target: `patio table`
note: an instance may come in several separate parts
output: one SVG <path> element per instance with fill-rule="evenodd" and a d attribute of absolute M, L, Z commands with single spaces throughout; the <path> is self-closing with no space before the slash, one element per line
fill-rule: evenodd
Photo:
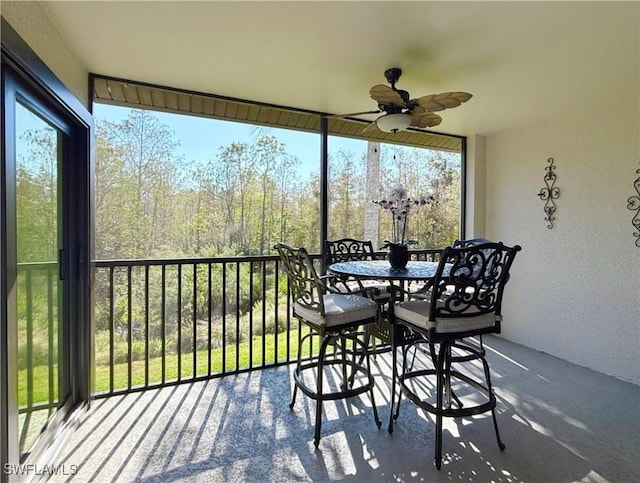
<path fill-rule="evenodd" d="M 372 280 L 394 282 L 401 284 L 418 281 L 425 284 L 418 292 L 423 293 L 431 286 L 438 267 L 438 262 L 424 261 L 409 261 L 404 269 L 393 269 L 387 260 L 358 260 L 334 263 L 328 266 L 328 271 L 333 274 L 344 277 L 351 277 L 361 280 Z M 416 336 L 399 324 L 394 331 L 385 316 L 382 319 L 367 329 L 370 335 L 374 336 L 383 342 L 384 346 L 380 348 L 376 348 L 376 352 L 388 350 L 393 346 L 403 345 L 412 341 Z"/>
<path fill-rule="evenodd" d="M 402 281 L 431 281 L 435 275 L 438 266 L 438 262 L 423 261 L 409 261 L 404 269 L 393 269 L 387 260 L 362 260 L 360 261 L 350 261 L 334 263 L 329 266 L 328 270 L 336 275 L 349 276 L 360 279 L 375 280 Z"/>

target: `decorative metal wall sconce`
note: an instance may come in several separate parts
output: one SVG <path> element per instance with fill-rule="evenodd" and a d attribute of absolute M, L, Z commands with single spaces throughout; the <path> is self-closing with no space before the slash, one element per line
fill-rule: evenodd
<path fill-rule="evenodd" d="M 636 230 L 633 234 L 636 238 L 635 245 L 640 247 L 640 175 L 634 182 L 634 187 L 637 192 L 639 196 L 632 196 L 627 199 L 628 203 L 627 208 L 636 212 L 632 220 L 632 224 Z M 640 173 L 640 169 L 636 169 L 636 173 Z"/>
<path fill-rule="evenodd" d="M 546 216 L 544 220 L 548 222 L 547 229 L 553 229 L 553 222 L 555 219 L 554 215 L 557 209 L 555 201 L 559 196 L 560 192 L 558 187 L 554 186 L 556 181 L 555 167 L 553 158 L 548 158 L 547 163 L 549 164 L 545 169 L 546 173 L 544 177 L 544 180 L 546 187 L 541 188 L 540 192 L 537 194 L 541 200 L 545 201 L 544 210 Z"/>

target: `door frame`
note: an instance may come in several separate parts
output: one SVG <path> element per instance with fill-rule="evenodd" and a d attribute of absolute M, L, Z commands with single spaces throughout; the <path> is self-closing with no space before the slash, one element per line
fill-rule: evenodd
<path fill-rule="evenodd" d="M 5 19 L 1 17 L 2 91 L 2 119 L 0 150 L 1 159 L 0 168 L 0 269 L 2 273 L 0 291 L 0 482 L 8 481 L 9 475 L 4 470 L 6 464 L 51 464 L 57 447 L 65 438 L 60 438 L 60 431 L 71 429 L 72 416 L 90 401 L 93 378 L 93 285 L 91 263 L 93 259 L 94 233 L 93 195 L 94 185 L 93 139 L 94 127 L 92 115 L 23 40 Z M 16 369 L 17 365 L 15 327 L 11 319 L 15 317 L 10 301 L 15 294 L 16 264 L 15 219 L 8 215 L 15 213 L 15 189 L 7 180 L 15 180 L 15 139 L 11 139 L 15 124 L 15 111 L 11 104 L 15 99 L 14 86 L 38 100 L 70 127 L 69 141 L 62 170 L 62 203 L 64 207 L 74 207 L 73 213 L 67 209 L 62 211 L 63 238 L 69 253 L 62 268 L 68 275 L 65 285 L 63 304 L 67 326 L 70 398 L 51 420 L 47 430 L 41 434 L 26 461 L 20 462 L 17 435 L 18 422 Z"/>

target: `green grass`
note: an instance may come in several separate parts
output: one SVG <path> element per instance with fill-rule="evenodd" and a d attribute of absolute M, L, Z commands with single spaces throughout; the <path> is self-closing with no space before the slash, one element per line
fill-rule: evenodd
<path fill-rule="evenodd" d="M 211 373 L 209 373 L 209 356 L 207 350 L 196 351 L 196 363 L 194 375 L 193 352 L 183 353 L 181 357 L 181 379 L 189 379 L 193 377 L 222 373 L 223 363 L 222 357 L 223 353 L 222 348 L 216 348 L 211 350 Z M 250 343 L 246 341 L 239 344 L 238 364 L 236 364 L 236 344 L 230 344 L 226 347 L 225 366 L 227 372 L 253 367 L 260 367 L 263 363 L 262 336 L 253 336 L 252 360 L 250 365 L 249 355 Z M 49 401 L 49 367 L 44 365 L 34 367 L 32 374 L 33 380 L 32 403 Z M 290 331 L 280 332 L 277 336 L 278 361 L 287 360 L 287 337 L 289 341 L 290 359 L 295 361 L 298 351 L 298 329 L 293 327 Z M 129 364 L 125 362 L 113 365 L 113 390 L 129 388 Z M 95 369 L 95 383 L 94 392 L 98 393 L 110 390 L 110 365 L 97 365 Z M 162 357 L 153 357 L 148 360 L 148 385 L 158 384 L 163 380 Z M 179 379 L 178 366 L 178 354 L 165 354 L 164 381 L 170 381 Z M 131 362 L 131 387 L 145 385 L 146 360 Z M 272 334 L 267 334 L 265 338 L 264 360 L 266 364 L 275 362 L 276 337 Z M 19 371 L 19 406 L 27 405 L 27 369 Z M 57 396 L 57 384 L 54 384 L 54 400 Z M 54 378 L 57 377 L 57 366 L 54 366 Z M 308 345 L 305 345 L 305 353 L 308 353 Z M 316 341 L 314 349 L 319 348 Z M 302 329 L 305 334 L 307 329 Z"/>
<path fill-rule="evenodd" d="M 223 363 L 222 358 L 223 354 L 222 347 L 211 350 L 211 373 L 209 373 L 209 358 L 207 350 L 196 351 L 196 366 L 194 375 L 193 352 L 183 353 L 181 357 L 181 368 L 180 375 L 182 379 L 222 373 Z M 238 364 L 236 364 L 236 353 L 235 344 L 231 344 L 226 348 L 225 361 L 225 368 L 228 373 L 240 369 L 259 366 L 263 364 L 262 337 L 256 335 L 253 339 L 253 356 L 251 365 L 249 359 L 249 341 L 239 344 Z M 286 360 L 286 341 L 288 335 L 290 345 L 291 359 L 296 360 L 298 347 L 298 329 L 287 332 L 278 333 L 278 361 Z M 114 380 L 114 389 L 129 388 L 128 363 L 114 364 L 113 376 Z M 110 373 L 108 365 L 96 367 L 95 378 L 95 392 L 109 391 L 110 386 Z M 164 376 L 165 382 L 179 379 L 177 354 L 167 354 L 165 359 Z M 131 387 L 145 385 L 145 360 L 139 360 L 131 363 Z M 162 382 L 162 357 L 155 357 L 148 360 L 149 384 Z M 275 337 L 267 335 L 264 354 L 265 363 L 275 363 Z"/>

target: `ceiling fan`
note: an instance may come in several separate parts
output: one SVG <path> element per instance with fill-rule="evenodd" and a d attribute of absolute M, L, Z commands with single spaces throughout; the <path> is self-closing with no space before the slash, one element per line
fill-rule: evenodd
<path fill-rule="evenodd" d="M 471 94 L 464 92 L 448 92 L 411 99 L 407 91 L 395 88 L 395 85 L 402 73 L 400 68 L 394 67 L 386 70 L 384 74 L 391 87 L 383 84 L 374 85 L 369 92 L 370 96 L 378 103 L 378 110 L 340 115 L 342 117 L 380 113 L 385 113 L 367 126 L 362 132 L 365 133 L 376 128 L 385 132 L 397 132 L 411 127 L 420 128 L 428 128 L 441 124 L 442 118 L 436 112 L 451 108 L 457 107 L 471 98 Z"/>

